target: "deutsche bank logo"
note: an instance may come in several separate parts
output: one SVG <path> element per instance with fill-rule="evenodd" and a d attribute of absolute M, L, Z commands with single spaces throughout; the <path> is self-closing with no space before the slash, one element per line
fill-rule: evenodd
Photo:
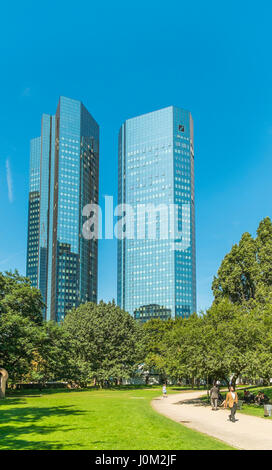
<path fill-rule="evenodd" d="M 181 125 L 180 123 L 179 127 L 179 131 L 184 132 L 184 125 Z"/>

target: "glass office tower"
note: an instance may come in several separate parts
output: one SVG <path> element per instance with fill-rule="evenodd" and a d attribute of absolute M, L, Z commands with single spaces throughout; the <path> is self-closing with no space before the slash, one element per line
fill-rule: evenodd
<path fill-rule="evenodd" d="M 127 204 L 129 208 L 121 206 L 119 217 L 126 216 L 125 223 L 118 229 L 118 274 L 117 297 L 118 305 L 143 322 L 153 318 L 163 318 L 187 317 L 196 311 L 195 235 L 194 176 L 194 146 L 193 121 L 190 112 L 173 106 L 126 120 L 121 127 L 119 136 L 118 204 Z M 144 204 L 158 208 L 163 206 L 168 208 L 168 216 L 166 228 L 163 235 L 160 223 L 160 210 L 147 213 L 139 219 L 139 206 Z M 150 220 L 156 237 L 149 236 L 148 229 Z M 176 241 L 177 230 L 182 236 L 178 236 Z"/>
<path fill-rule="evenodd" d="M 43 315 L 48 320 L 61 321 L 69 309 L 84 302 L 97 300 L 97 240 L 87 240 L 82 237 L 82 227 L 86 218 L 82 216 L 82 209 L 87 204 L 98 202 L 99 142 L 99 126 L 81 102 L 64 97 L 60 98 L 55 116 L 42 115 L 41 136 L 32 140 L 30 151 L 30 174 L 27 261 L 26 273 L 33 285 L 41 290 L 46 307 Z"/>

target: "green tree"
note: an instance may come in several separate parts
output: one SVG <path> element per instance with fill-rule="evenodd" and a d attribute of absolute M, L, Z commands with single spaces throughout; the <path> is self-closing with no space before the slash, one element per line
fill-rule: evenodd
<path fill-rule="evenodd" d="M 267 217 L 261 221 L 257 230 L 256 244 L 257 250 L 257 257 L 260 267 L 260 283 L 263 288 L 267 288 L 265 294 L 271 292 L 272 280 L 272 224 L 270 219 L 271 218 Z"/>
<path fill-rule="evenodd" d="M 233 381 L 241 373 L 251 378 L 258 378 L 262 377 L 268 380 L 272 373 L 271 362 L 272 327 L 272 314 L 271 310 L 272 296 L 272 224 L 270 218 L 267 217 L 261 221 L 257 230 L 257 235 L 254 240 L 247 232 L 243 235 L 238 245 L 234 245 L 229 253 L 224 258 L 212 285 L 215 301 L 208 313 L 207 318 L 212 324 L 216 331 L 216 337 L 212 346 L 217 344 L 224 353 L 224 368 L 229 375 L 234 374 Z"/>
<path fill-rule="evenodd" d="M 34 322 L 41 325 L 43 320 L 42 313 L 42 309 L 44 305 L 40 291 L 32 286 L 30 281 L 27 277 L 20 276 L 17 270 L 13 272 L 0 273 L 0 314 L 3 312 L 10 312 L 17 313 Z"/>
<path fill-rule="evenodd" d="M 42 323 L 42 310 L 43 304 L 41 295 L 38 289 L 31 287 L 29 279 L 20 276 L 16 270 L 15 273 L 0 273 L 0 364 L 8 371 L 10 380 L 14 382 L 21 379 L 29 370 L 35 349 L 36 349 L 40 339 L 40 331 Z"/>
<path fill-rule="evenodd" d="M 227 297 L 232 303 L 241 303 L 255 298 L 257 284 L 260 278 L 260 270 L 256 254 L 256 243 L 249 233 L 244 233 L 238 245 L 236 243 L 231 250 L 224 258 L 218 271 L 217 277 L 215 277 L 212 286 L 215 302 Z"/>
<path fill-rule="evenodd" d="M 31 364 L 31 369 L 27 377 L 29 380 L 37 382 L 44 386 L 46 382 L 51 381 L 63 380 L 65 379 L 69 381 L 71 375 L 73 375 L 73 371 L 69 369 L 69 362 L 70 356 L 68 335 L 62 326 L 54 322 L 50 321 L 48 322 L 44 322 L 39 331 L 39 341 L 33 353 Z"/>
<path fill-rule="evenodd" d="M 257 379 L 261 378 L 268 384 L 270 383 L 270 379 L 272 376 L 272 306 L 271 302 L 268 302 L 264 305 L 260 302 L 251 312 L 249 321 L 254 319 L 255 324 L 255 328 L 258 328 L 258 337 L 256 341 L 252 352 L 251 359 L 247 364 L 243 374 L 251 379 Z"/>
<path fill-rule="evenodd" d="M 160 352 L 166 374 L 179 380 L 186 378 L 193 385 L 203 379 L 210 383 L 217 379 L 224 380 L 228 383 L 231 377 L 233 384 L 241 374 L 252 379 L 262 377 L 268 380 L 272 373 L 272 307 L 267 308 L 265 312 L 262 305 L 249 309 L 244 305 L 234 304 L 227 299 L 223 299 L 219 302 L 214 303 L 207 313 L 200 316 L 195 314 L 186 319 L 176 319 L 171 330 L 167 332 L 161 341 Z"/>
<path fill-rule="evenodd" d="M 267 217 L 261 221 L 257 230 L 257 236 L 255 239 L 248 233 L 243 234 L 239 243 L 234 245 L 231 250 L 224 258 L 212 285 L 213 294 L 216 302 L 226 298 L 235 303 L 241 304 L 247 302 L 254 307 L 259 302 L 265 303 L 267 296 L 271 295 L 272 289 L 272 224 L 270 218 Z"/>
<path fill-rule="evenodd" d="M 174 321 L 170 319 L 166 321 L 159 319 L 152 319 L 147 322 L 143 324 L 143 336 L 144 340 L 142 344 L 144 348 L 143 352 L 144 358 L 144 369 L 147 373 L 146 378 L 146 383 L 148 383 L 150 372 L 158 372 L 160 376 L 160 382 L 163 382 L 167 380 L 166 367 L 165 357 L 164 353 L 165 339 L 166 334 L 173 328 Z"/>
<path fill-rule="evenodd" d="M 124 379 L 131 377 L 136 371 L 140 360 L 141 344 L 141 327 L 129 314 L 122 310 L 113 303 L 105 303 L 101 301 L 98 305 L 90 302 L 83 304 L 66 315 L 63 325 L 63 329 L 69 336 L 70 366 L 73 371 L 73 378 L 82 385 L 86 386 L 93 379 L 102 386 L 105 381 L 121 382 Z"/>
<path fill-rule="evenodd" d="M 185 378 L 192 384 L 192 388 L 202 378 L 206 378 L 209 373 L 208 365 L 208 359 L 209 345 L 211 341 L 211 333 L 202 316 L 198 316 L 196 313 L 187 318 L 180 318 L 176 320 L 171 331 L 166 335 L 164 345 L 166 368 L 168 375 L 175 378 L 179 381 Z"/>
<path fill-rule="evenodd" d="M 17 313 L 9 312 L 0 313 L 0 365 L 8 371 L 10 381 L 15 382 L 21 380 L 24 376 L 29 371 L 33 357 L 33 354 L 39 342 L 40 327 L 38 326 L 28 318 L 27 318 Z"/>
<path fill-rule="evenodd" d="M 249 371 L 253 364 L 259 367 L 259 372 L 261 371 L 259 354 L 263 344 L 264 323 L 263 314 L 257 311 L 247 309 L 246 306 L 233 304 L 229 300 L 225 299 L 218 303 L 214 303 L 207 313 L 205 321 L 213 329 L 213 341 L 210 345 L 210 352 L 209 356 L 210 360 L 209 366 L 211 370 L 214 362 L 218 365 L 214 367 L 214 376 L 227 379 L 231 376 L 234 385 L 237 378 L 242 374 L 246 375 Z"/>

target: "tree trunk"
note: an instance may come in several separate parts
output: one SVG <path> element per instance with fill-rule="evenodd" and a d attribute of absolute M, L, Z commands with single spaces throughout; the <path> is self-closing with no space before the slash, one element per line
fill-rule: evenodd
<path fill-rule="evenodd" d="M 236 381 L 240 374 L 236 374 L 238 375 L 234 375 L 232 378 L 231 382 L 231 386 L 235 388 L 236 384 Z"/>
<path fill-rule="evenodd" d="M 8 373 L 5 369 L 1 368 L 0 369 L 0 399 L 3 398 L 5 398 L 6 386 L 6 385 L 8 378 Z"/>
<path fill-rule="evenodd" d="M 229 378 L 224 376 L 223 378 L 227 385 L 228 388 L 229 386 Z"/>

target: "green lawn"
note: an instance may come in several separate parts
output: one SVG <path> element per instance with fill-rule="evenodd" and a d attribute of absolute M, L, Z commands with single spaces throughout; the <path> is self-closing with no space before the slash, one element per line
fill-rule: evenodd
<path fill-rule="evenodd" d="M 214 449 L 231 449 L 231 447 L 217 440 L 187 428 L 156 413 L 150 405 L 150 400 L 160 394 L 160 388 L 128 388 L 123 389 L 72 391 L 64 390 L 44 391 L 41 396 L 35 391 L 25 391 L 0 401 L 0 449 L 97 449 L 101 450 L 112 449 L 128 450 L 133 449 L 143 450 Z M 177 389 L 172 390 L 177 393 Z"/>
<path fill-rule="evenodd" d="M 241 413 L 256 416 L 265 418 L 264 417 L 264 407 L 259 405 L 252 404 L 248 405 L 247 404 L 243 404 L 242 409 L 238 411 Z M 272 387 L 259 387 L 253 388 L 249 387 L 250 391 L 257 395 L 258 392 L 261 391 L 270 398 L 270 402 L 272 403 Z M 243 392 L 238 391 L 238 395 L 240 399 L 243 399 Z M 272 417 L 267 417 L 264 419 L 271 419 Z"/>

